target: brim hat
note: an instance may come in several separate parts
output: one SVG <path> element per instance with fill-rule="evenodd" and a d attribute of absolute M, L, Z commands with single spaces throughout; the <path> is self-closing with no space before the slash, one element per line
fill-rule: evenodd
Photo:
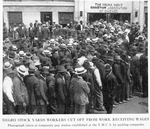
<path fill-rule="evenodd" d="M 42 54 L 47 55 L 48 55 L 52 56 L 51 52 L 48 50 L 43 50 Z"/>
<path fill-rule="evenodd" d="M 27 65 L 32 63 L 32 60 L 28 59 L 25 60 L 24 58 L 23 63 L 25 65 Z"/>
<path fill-rule="evenodd" d="M 12 64 L 9 62 L 5 62 L 4 65 L 4 69 L 8 69 L 12 67 Z"/>
<path fill-rule="evenodd" d="M 80 75 L 86 73 L 87 71 L 85 68 L 81 66 L 82 67 L 76 68 L 75 69 L 75 74 Z"/>
<path fill-rule="evenodd" d="M 116 57 L 115 55 L 115 60 L 121 60 L 121 57 L 117 55 Z"/>
<path fill-rule="evenodd" d="M 19 55 L 20 57 L 24 57 L 25 55 L 24 51 L 19 51 Z"/>
<path fill-rule="evenodd" d="M 113 56 L 108 56 L 107 59 L 107 61 L 113 62 L 114 60 Z"/>
<path fill-rule="evenodd" d="M 50 72 L 55 72 L 56 70 L 54 66 L 50 66 L 52 67 L 49 67 L 49 72 L 52 73 Z"/>
<path fill-rule="evenodd" d="M 39 39 L 36 37 L 33 39 L 36 41 Z"/>
<path fill-rule="evenodd" d="M 35 65 L 33 63 L 29 65 L 29 72 L 34 72 L 36 69 Z"/>
<path fill-rule="evenodd" d="M 43 67 L 40 71 L 41 74 L 49 74 L 49 69 L 45 67 Z"/>
<path fill-rule="evenodd" d="M 67 72 L 67 71 L 63 65 L 58 65 L 60 66 L 57 66 L 56 70 L 57 68 L 57 72 Z"/>
<path fill-rule="evenodd" d="M 132 52 L 136 52 L 137 51 L 137 47 L 136 46 L 132 46 L 131 49 Z"/>
<path fill-rule="evenodd" d="M 145 51 L 145 48 L 143 47 L 139 47 L 138 51 L 143 52 Z"/>
<path fill-rule="evenodd" d="M 29 52 L 28 52 L 25 54 L 26 58 L 31 58 L 32 56 L 33 55 Z"/>
<path fill-rule="evenodd" d="M 18 73 L 20 73 L 20 74 L 25 76 L 26 74 L 27 76 L 27 70 L 25 66 L 24 65 L 20 65 L 20 66 L 16 68 Z"/>
<path fill-rule="evenodd" d="M 33 60 L 35 66 L 37 66 L 41 65 L 40 60 L 36 59 L 37 60 Z"/>
<path fill-rule="evenodd" d="M 14 59 L 14 65 L 16 66 L 21 65 L 21 63 L 19 59 Z"/>
<path fill-rule="evenodd" d="M 8 55 L 10 59 L 11 58 L 14 58 L 15 56 L 15 52 L 11 51 L 10 51 Z"/>
<path fill-rule="evenodd" d="M 59 47 L 62 49 L 67 49 L 67 48 L 66 44 L 61 44 Z"/>
<path fill-rule="evenodd" d="M 93 57 L 92 62 L 99 62 L 99 59 L 97 57 Z"/>
<path fill-rule="evenodd" d="M 105 64 L 104 68 L 105 66 L 105 71 L 108 72 L 112 70 L 112 66 L 111 68 L 110 64 Z"/>
<path fill-rule="evenodd" d="M 17 46 L 13 45 L 12 48 L 13 51 L 17 51 L 18 50 Z"/>

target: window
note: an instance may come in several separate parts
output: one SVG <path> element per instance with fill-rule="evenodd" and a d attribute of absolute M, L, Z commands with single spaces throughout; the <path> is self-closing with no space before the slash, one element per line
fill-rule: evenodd
<path fill-rule="evenodd" d="M 64 25 L 62 26 L 69 24 L 67 23 L 71 23 L 69 22 L 74 19 L 73 16 L 73 12 L 59 12 L 59 24 Z"/>
<path fill-rule="evenodd" d="M 22 12 L 8 12 L 9 26 L 11 26 L 15 23 L 18 24 L 22 23 Z"/>

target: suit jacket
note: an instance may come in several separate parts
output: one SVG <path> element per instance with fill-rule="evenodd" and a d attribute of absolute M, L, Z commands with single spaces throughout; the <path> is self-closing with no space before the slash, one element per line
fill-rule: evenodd
<path fill-rule="evenodd" d="M 42 30 L 42 38 L 44 39 L 48 39 L 49 35 L 50 32 L 48 28 L 44 27 Z"/>
<path fill-rule="evenodd" d="M 35 77 L 35 75 L 27 75 L 24 79 L 24 81 L 26 85 L 29 97 L 29 105 L 37 105 L 38 98 L 40 94 L 39 87 L 40 87 L 38 78 Z"/>
<path fill-rule="evenodd" d="M 117 82 L 120 84 L 123 84 L 124 80 L 123 82 L 123 79 L 121 71 L 121 65 L 117 63 L 114 63 L 112 67 L 113 69 L 113 73 L 116 77 L 117 78 Z"/>
<path fill-rule="evenodd" d="M 85 74 L 86 78 L 85 81 L 91 83 L 88 85 L 90 89 L 91 94 L 92 93 L 96 92 L 95 91 L 94 82 L 94 77 L 93 79 L 94 73 L 95 72 L 87 70 L 87 72 Z"/>
<path fill-rule="evenodd" d="M 81 31 L 81 24 L 80 23 L 77 27 L 78 28 L 76 29 Z M 83 28 L 82 29 L 84 29 L 84 25 L 82 23 Z"/>
<path fill-rule="evenodd" d="M 138 74 L 139 70 L 140 62 L 138 57 L 137 56 L 133 56 L 131 62 L 131 73 L 134 75 Z"/>
<path fill-rule="evenodd" d="M 27 28 L 24 27 L 22 30 L 22 27 L 21 27 L 17 29 L 18 34 L 19 32 L 19 37 L 22 38 L 27 36 Z"/>
<path fill-rule="evenodd" d="M 89 103 L 88 96 L 88 95 L 90 92 L 90 90 L 88 86 L 87 82 L 84 81 L 83 78 L 79 77 L 76 77 L 72 79 L 71 82 L 71 89 L 73 90 L 74 98 L 75 103 L 82 105 L 85 105 Z"/>
<path fill-rule="evenodd" d="M 29 101 L 27 89 L 22 79 L 17 75 L 16 75 L 13 80 L 13 92 L 14 100 L 17 106 L 18 105 L 22 105 L 24 101 L 27 105 L 29 102 Z"/>
<path fill-rule="evenodd" d="M 118 85 L 116 78 L 113 74 L 112 72 L 110 73 L 108 74 L 110 75 L 106 75 L 106 76 L 103 88 L 103 92 L 106 94 L 111 95 L 109 96 L 114 97 L 116 93 L 116 88 Z"/>
<path fill-rule="evenodd" d="M 29 37 L 34 37 L 35 33 L 35 28 L 33 27 L 31 28 L 30 26 L 28 30 L 29 34 Z"/>
<path fill-rule="evenodd" d="M 46 102 L 48 102 L 47 93 L 48 88 L 47 87 L 46 80 L 44 80 L 44 78 L 40 76 L 39 81 L 39 85 L 40 85 L 39 89 L 40 91 L 40 95 L 38 99 L 38 105 L 46 105 Z"/>
<path fill-rule="evenodd" d="M 39 53 L 38 56 L 41 62 L 47 62 L 51 63 L 51 59 L 49 58 L 45 55 L 41 53 Z"/>
<path fill-rule="evenodd" d="M 56 83 L 55 82 L 56 80 L 54 76 L 53 75 L 49 75 L 46 79 L 48 90 L 48 98 L 55 98 L 56 96 L 56 92 L 55 87 L 56 89 Z"/>
<path fill-rule="evenodd" d="M 56 91 L 57 101 L 62 103 L 65 104 L 67 95 L 67 92 L 65 78 L 63 76 L 58 73 L 55 78 L 56 78 Z"/>

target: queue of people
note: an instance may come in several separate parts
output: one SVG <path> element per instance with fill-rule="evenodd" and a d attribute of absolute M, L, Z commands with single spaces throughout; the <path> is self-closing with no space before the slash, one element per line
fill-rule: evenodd
<path fill-rule="evenodd" d="M 6 114 L 81 114 L 94 113 L 94 110 L 101 111 L 105 111 L 109 114 L 113 113 L 113 108 L 120 104 L 126 103 L 132 100 L 133 95 L 137 92 L 141 92 L 143 96 L 141 97 L 148 97 L 148 49 L 147 30 L 146 28 L 140 33 L 140 26 L 137 22 L 131 24 L 127 21 L 123 22 L 115 20 L 111 22 L 107 22 L 102 19 L 86 25 L 83 25 L 82 21 L 79 23 L 72 22 L 65 27 L 55 24 L 51 25 L 46 22 L 42 24 L 36 21 L 33 26 L 32 22 L 27 30 L 24 24 L 20 24 L 17 28 L 16 24 L 13 33 L 8 33 L 6 26 L 3 29 L 3 109 L 3 113 Z"/>

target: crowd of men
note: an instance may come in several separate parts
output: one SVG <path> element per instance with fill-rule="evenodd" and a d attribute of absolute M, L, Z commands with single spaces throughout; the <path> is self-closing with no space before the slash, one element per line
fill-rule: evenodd
<path fill-rule="evenodd" d="M 140 92 L 144 95 L 141 97 L 148 97 L 148 50 L 147 27 L 144 27 L 143 31 L 140 31 L 140 25 L 137 23 L 130 24 L 127 20 L 123 22 L 115 20 L 108 22 L 101 19 L 90 24 L 84 25 L 81 20 L 80 23 L 72 21 L 65 27 L 54 23 L 52 25 L 47 22 L 42 24 L 37 21 L 28 28 L 23 24 L 15 25 L 7 30 L 5 23 L 3 29 L 3 106 L 3 113 L 6 114 L 79 114 L 94 113 L 94 110 L 105 111 L 109 114 L 111 114 L 115 105 L 126 103 L 131 100 L 132 102 L 132 97 L 136 92 Z"/>

